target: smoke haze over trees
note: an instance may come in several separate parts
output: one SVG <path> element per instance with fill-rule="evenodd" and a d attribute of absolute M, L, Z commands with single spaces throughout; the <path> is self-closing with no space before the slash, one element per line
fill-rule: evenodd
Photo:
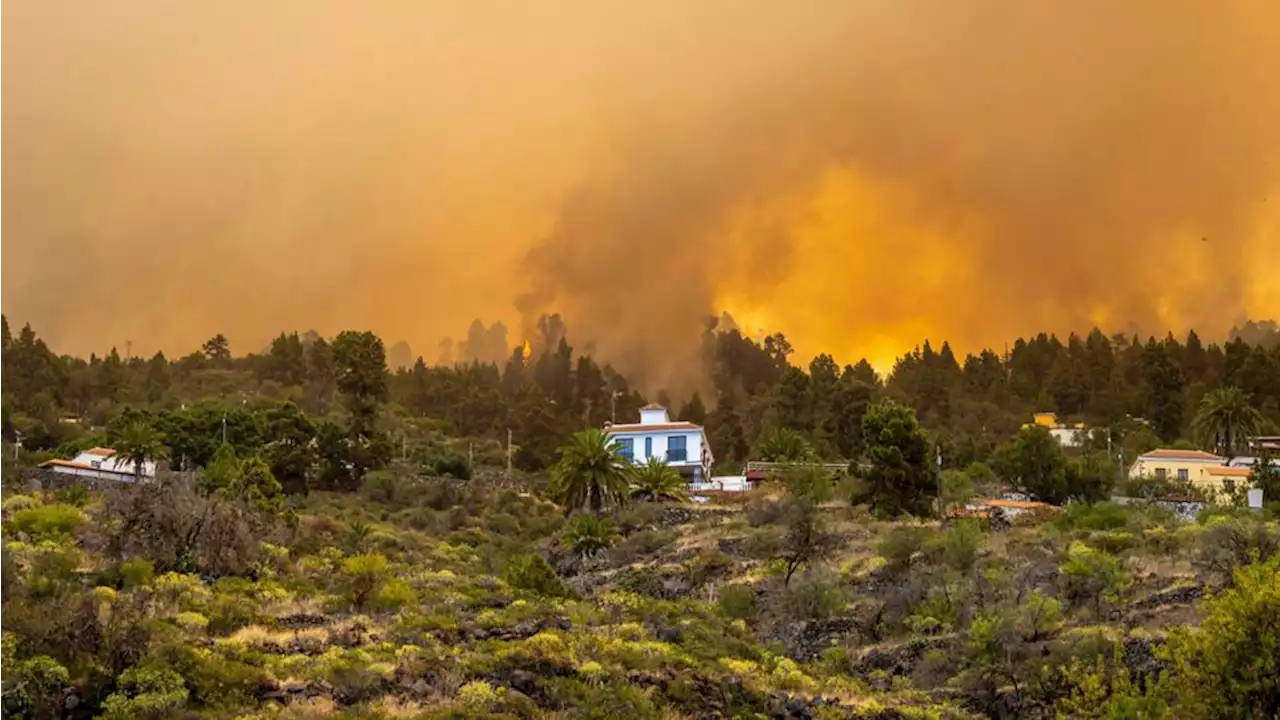
<path fill-rule="evenodd" d="M 504 364 L 503 348 L 538 338 L 537 318 L 560 312 L 581 346 L 649 388 L 670 386 L 696 356 L 704 318 L 728 310 L 748 332 L 785 330 L 800 355 L 865 356 L 881 369 L 924 337 L 946 337 L 963 353 L 1039 331 L 1187 331 L 1221 343 L 1233 322 L 1280 314 L 1280 290 L 1270 269 L 1280 248 L 1280 99 L 1273 87 L 1280 56 L 1280 5 L 1249 1 L 958 5 L 944 0 L 777 3 L 715 0 L 694 5 L 573 2 L 550 8 L 404 1 L 345 8 L 286 1 L 263 6 L 7 2 L 4 121 L 15 141 L 6 148 L 4 308 L 32 322 L 61 350 L 83 356 L 131 341 L 140 354 L 181 354 L 220 331 L 237 347 L 261 347 L 284 327 L 311 327 L 329 338 L 347 327 L 369 327 L 387 340 L 426 349 L 451 336 L 450 358 Z M 466 327 L 476 316 L 486 319 L 478 337 Z"/>

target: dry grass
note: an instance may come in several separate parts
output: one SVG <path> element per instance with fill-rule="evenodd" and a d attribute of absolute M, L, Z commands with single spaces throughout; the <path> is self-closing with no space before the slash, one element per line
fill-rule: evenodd
<path fill-rule="evenodd" d="M 325 718 L 334 716 L 338 711 L 336 704 L 330 697 L 316 697 L 298 701 L 291 704 L 282 709 L 275 717 L 281 720 L 309 720 L 313 718 Z"/>
<path fill-rule="evenodd" d="M 411 718 L 420 716 L 427 712 L 428 708 L 416 702 L 391 695 L 385 695 L 376 702 L 372 704 L 371 709 L 382 717 L 391 718 Z"/>

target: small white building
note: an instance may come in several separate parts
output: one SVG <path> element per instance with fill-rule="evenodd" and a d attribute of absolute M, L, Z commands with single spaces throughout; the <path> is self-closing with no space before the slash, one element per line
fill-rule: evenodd
<path fill-rule="evenodd" d="M 89 479 L 111 480 L 123 482 L 134 482 L 136 478 L 134 465 L 117 459 L 114 449 L 95 447 L 84 451 L 71 460 L 54 459 L 42 463 L 39 467 L 55 473 Z M 154 479 L 156 474 L 156 464 L 152 461 L 145 461 L 142 466 L 141 473 L 143 481 Z"/>
<path fill-rule="evenodd" d="M 1051 436 L 1058 442 L 1060 446 L 1074 448 L 1082 446 L 1087 439 L 1091 430 L 1082 423 L 1067 424 L 1059 422 L 1056 413 L 1048 412 L 1033 413 L 1033 423 L 1023 424 L 1023 428 L 1038 426 L 1047 428 Z"/>
<path fill-rule="evenodd" d="M 620 447 L 623 456 L 636 464 L 645 464 L 652 458 L 658 458 L 680 471 L 690 482 L 701 483 L 704 478 L 710 478 L 714 459 L 704 429 L 695 423 L 674 421 L 670 419 L 666 408 L 656 404 L 650 404 L 640 410 L 640 419 L 639 423 L 606 425 L 605 430 L 612 442 Z"/>

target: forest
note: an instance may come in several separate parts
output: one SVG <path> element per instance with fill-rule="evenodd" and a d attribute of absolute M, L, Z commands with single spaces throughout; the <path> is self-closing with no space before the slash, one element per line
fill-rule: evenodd
<path fill-rule="evenodd" d="M 458 348 L 458 363 L 389 362 L 383 340 L 368 331 L 282 333 L 260 352 L 236 354 L 222 334 L 181 358 L 59 355 L 26 324 L 16 334 L 3 322 L 3 713 L 22 718 L 521 718 L 525 717 L 1032 718 L 1266 718 L 1280 712 L 1280 503 L 1255 512 L 1228 501 L 1186 518 L 1122 478 L 1136 455 L 1160 446 L 1249 455 L 1247 437 L 1280 430 L 1280 334 L 1272 323 L 1249 323 L 1218 344 L 1196 336 L 1036 335 L 959 358 L 948 343 L 923 342 L 882 375 L 865 358 L 845 365 L 823 354 L 801 367 L 784 335 L 748 338 L 726 318 L 708 320 L 698 350 L 697 387 L 678 397 L 574 349 L 562 319 L 549 315 L 525 349 Z M 720 474 L 737 474 L 748 459 L 781 466 L 760 488 L 695 504 L 675 471 L 659 461 L 632 467 L 602 431 L 608 421 L 629 422 L 651 401 L 706 427 Z M 35 468 L 93 447 L 112 447 L 145 482 L 59 483 Z M 1011 523 L 947 512 L 1012 488 L 1050 504 Z M 1065 451 L 1042 430 L 1022 427 L 1045 410 L 1094 429 L 1080 447 Z M 1261 461 L 1254 475 L 1269 500 L 1280 497 L 1280 474 Z M 816 460 L 849 467 L 833 477 Z M 156 478 L 142 478 L 145 461 L 158 463 Z"/>
<path fill-rule="evenodd" d="M 659 387 L 646 396 L 635 382 L 587 354 L 575 354 L 563 321 L 554 316 L 542 318 L 528 359 L 519 345 L 508 349 L 505 363 L 474 361 L 427 365 L 422 358 L 389 372 L 382 340 L 369 333 L 346 332 L 327 340 L 316 333 L 282 333 L 264 351 L 236 356 L 222 334 L 182 358 L 122 358 L 117 350 L 85 359 L 57 355 L 26 325 L 15 335 L 3 320 L 4 438 L 22 432 L 24 450 L 63 457 L 96 443 L 140 414 L 167 436 L 173 462 L 205 465 L 226 421 L 226 440 L 242 454 L 276 443 L 287 433 L 290 447 L 314 449 L 318 454 L 276 466 L 291 483 L 334 488 L 344 438 L 354 433 L 368 439 L 360 469 L 385 464 L 392 456 L 458 460 L 469 451 L 493 454 L 512 432 L 515 466 L 531 473 L 549 468 L 569 433 L 609 421 L 634 422 L 639 407 L 653 400 L 670 408 L 674 417 L 705 424 L 722 474 L 735 474 L 745 460 L 760 458 L 761 445 L 779 428 L 801 433 L 821 459 L 855 461 L 865 453 L 860 423 L 871 404 L 885 397 L 912 409 L 942 454 L 943 468 L 961 469 L 973 462 L 985 462 L 1037 412 L 1055 411 L 1061 419 L 1106 430 L 1089 451 L 1112 442 L 1123 449 L 1126 461 L 1158 445 L 1200 444 L 1193 423 L 1202 399 L 1214 389 L 1238 388 L 1262 417 L 1258 432 L 1280 433 L 1280 331 L 1271 322 L 1245 324 L 1225 343 L 1204 343 L 1193 330 L 1183 338 L 1109 336 L 1098 330 L 1063 340 L 1048 333 L 1014 340 L 1002 351 L 987 349 L 958 358 L 948 343 L 923 342 L 882 376 L 864 358 L 845 365 L 825 354 L 797 367 L 791 346 L 781 333 L 757 341 L 743 335 L 728 318 L 708 320 L 699 348 L 701 390 L 674 399 Z M 493 347 L 469 351 L 463 342 L 458 357 L 500 355 Z"/>

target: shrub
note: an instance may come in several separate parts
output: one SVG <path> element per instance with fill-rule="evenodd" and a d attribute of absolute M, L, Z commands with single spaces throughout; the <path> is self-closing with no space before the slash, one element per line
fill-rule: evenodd
<path fill-rule="evenodd" d="M 982 538 L 982 532 L 978 522 L 971 519 L 960 519 L 951 525 L 937 540 L 937 544 L 947 565 L 953 569 L 967 573 L 972 569 L 976 561 Z"/>
<path fill-rule="evenodd" d="M 786 604 L 789 614 L 794 617 L 807 620 L 817 620 L 828 619 L 837 615 L 844 609 L 847 599 L 845 592 L 836 579 L 826 573 L 814 573 L 808 574 L 787 591 Z"/>
<path fill-rule="evenodd" d="M 389 561 L 383 556 L 375 553 L 370 553 L 350 557 L 343 561 L 341 569 L 347 597 L 357 611 L 364 611 L 380 590 L 390 573 Z"/>
<path fill-rule="evenodd" d="M 1131 533 L 1126 531 L 1097 532 L 1091 539 L 1092 543 L 1101 550 L 1111 553 L 1120 553 L 1133 547 L 1137 544 L 1137 538 Z"/>
<path fill-rule="evenodd" d="M 377 593 L 373 605 L 380 610 L 398 610 L 416 602 L 417 596 L 412 587 L 405 581 L 398 579 L 391 579 L 385 583 Z"/>
<path fill-rule="evenodd" d="M 726 554 L 717 550 L 701 553 L 689 560 L 685 565 L 686 574 L 691 584 L 695 586 L 703 584 L 733 566 L 733 559 Z"/>
<path fill-rule="evenodd" d="M 567 546 L 575 553 L 584 557 L 594 555 L 608 548 L 618 537 L 618 533 L 612 521 L 605 517 L 589 513 L 581 513 L 571 519 L 565 528 L 564 539 Z"/>
<path fill-rule="evenodd" d="M 471 480 L 471 465 L 467 465 L 467 458 L 452 452 L 449 454 L 444 454 L 436 457 L 433 470 L 438 477 L 447 478 L 455 478 L 459 480 Z"/>
<path fill-rule="evenodd" d="M 1234 569 L 1253 562 L 1264 561 L 1280 553 L 1280 531 L 1274 526 L 1254 518 L 1216 518 L 1209 521 L 1201 537 L 1198 562 L 1206 568 L 1229 578 Z"/>
<path fill-rule="evenodd" d="M 58 502 L 77 507 L 82 508 L 87 504 L 90 494 L 88 485 L 80 482 L 73 482 L 55 491 L 54 496 Z"/>
<path fill-rule="evenodd" d="M 119 691 L 110 695 L 104 702 L 102 718 L 106 720 L 122 720 L 138 718 L 162 718 L 169 717 L 186 704 L 189 695 L 181 675 L 167 668 L 151 667 L 138 667 L 127 670 L 121 675 L 118 683 Z"/>
<path fill-rule="evenodd" d="M 1116 530 L 1127 527 L 1129 521 L 1129 514 L 1124 507 L 1111 503 L 1104 503 L 1088 504 L 1078 503 L 1069 505 L 1057 516 L 1056 524 L 1064 529 L 1074 529 L 1104 531 Z"/>
<path fill-rule="evenodd" d="M 19 511 L 35 507 L 39 507 L 42 503 L 39 497 L 31 495 L 12 495 L 3 500 L 2 508 L 5 513 L 12 514 Z"/>
<path fill-rule="evenodd" d="M 50 504 L 21 510 L 13 514 L 10 526 L 14 532 L 22 532 L 37 538 L 43 538 L 67 536 L 75 532 L 88 519 L 83 511 L 71 505 L 61 504 Z"/>
<path fill-rule="evenodd" d="M 645 530 L 635 533 L 613 546 L 610 551 L 610 561 L 618 565 L 630 563 L 639 557 L 655 552 L 671 542 L 675 537 L 673 532 L 664 530 Z M 648 504 L 636 504 L 635 507 L 654 507 Z"/>
<path fill-rule="evenodd" d="M 81 553 L 76 548 L 57 545 L 50 543 L 42 543 L 27 556 L 28 570 L 24 589 L 35 598 L 48 597 L 61 593 L 69 587 L 79 586 L 76 572 L 81 562 Z"/>
<path fill-rule="evenodd" d="M 154 565 L 151 561 L 140 558 L 136 558 L 120 563 L 119 570 L 122 586 L 126 588 L 133 588 L 148 584 L 154 578 Z"/>
<path fill-rule="evenodd" d="M 536 553 L 513 557 L 504 572 L 503 579 L 513 587 L 552 597 L 570 597 L 571 593 L 544 558 Z"/>
<path fill-rule="evenodd" d="M 461 687 L 458 693 L 458 700 L 465 706 L 476 709 L 487 709 L 499 702 L 501 689 L 481 680 L 476 680 L 467 683 Z"/>
<path fill-rule="evenodd" d="M 1125 574 L 1118 559 L 1104 551 L 1095 550 L 1079 542 L 1072 542 L 1068 552 L 1068 560 L 1060 567 L 1063 594 L 1070 600 L 1078 602 L 1093 601 L 1095 612 L 1100 612 L 1104 602 L 1113 602 L 1117 599 L 1126 579 Z"/>
<path fill-rule="evenodd" d="M 744 538 L 743 551 L 748 557 L 759 559 L 770 559 L 776 557 L 781 550 L 782 536 L 775 528 L 762 528 Z"/>
<path fill-rule="evenodd" d="M 752 586 L 740 584 L 733 584 L 720 589 L 717 601 L 720 612 L 730 618 L 737 619 L 750 620 L 755 617 L 757 610 L 756 594 Z"/>
<path fill-rule="evenodd" d="M 786 510 L 785 503 L 777 499 L 761 495 L 750 499 L 745 508 L 746 517 L 751 527 L 774 524 L 781 520 Z"/>
<path fill-rule="evenodd" d="M 1019 608 L 1015 622 L 1015 629 L 1024 640 L 1032 642 L 1051 636 L 1062 627 L 1061 604 L 1054 598 L 1033 591 L 1028 597 L 1025 603 Z"/>
<path fill-rule="evenodd" d="M 1164 652 L 1166 657 L 1174 666 L 1171 673 L 1180 708 L 1189 718 L 1280 717 L 1280 633 L 1277 628 L 1280 611 L 1280 556 L 1271 560 L 1237 569 L 1234 574 L 1234 586 L 1217 596 L 1204 601 L 1205 620 L 1199 629 L 1180 628 L 1174 631 Z"/>
<path fill-rule="evenodd" d="M 903 572 L 908 569 L 913 557 L 924 548 L 928 535 L 926 528 L 910 525 L 895 525 L 877 547 L 877 552 L 885 561 L 885 570 L 894 574 Z"/>
<path fill-rule="evenodd" d="M 52 658 L 41 655 L 19 662 L 15 666 L 6 661 L 5 681 L 15 688 L 24 708 L 35 718 L 52 718 L 61 716 L 62 704 L 62 691 L 70 683 L 68 670 Z M 13 669 L 11 677 L 8 667 Z"/>

